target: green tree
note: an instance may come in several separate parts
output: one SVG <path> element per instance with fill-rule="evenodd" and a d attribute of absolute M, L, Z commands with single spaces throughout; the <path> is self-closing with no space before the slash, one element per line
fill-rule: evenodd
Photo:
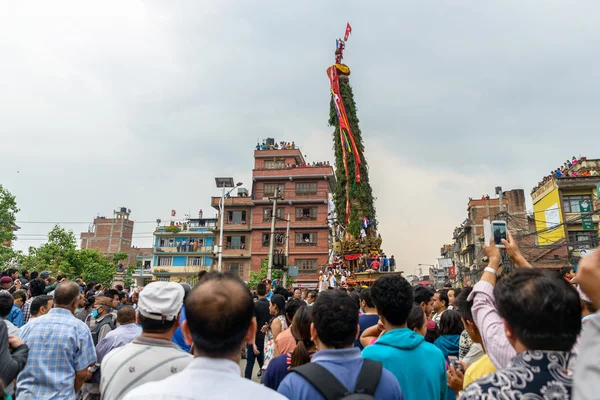
<path fill-rule="evenodd" d="M 136 265 L 129 265 L 126 270 L 125 274 L 124 285 L 125 288 L 131 287 L 134 285 L 133 274 L 135 273 L 136 269 Z"/>
<path fill-rule="evenodd" d="M 13 248 L 13 242 L 16 238 L 14 231 L 16 227 L 16 214 L 20 211 L 17 206 L 15 196 L 12 194 L 0 184 L 0 265 L 12 260 L 17 254 Z"/>
<path fill-rule="evenodd" d="M 340 91 L 350 127 L 359 153 L 361 163 L 359 167 L 360 173 L 360 182 L 355 181 L 355 157 L 352 151 L 347 151 L 348 176 L 346 176 L 342 144 L 340 136 L 340 130 L 333 95 L 330 104 L 329 126 L 335 127 L 333 134 L 334 143 L 336 183 L 333 200 L 338 221 L 343 224 L 346 220 L 346 203 L 348 191 L 350 195 L 350 216 L 347 228 L 348 232 L 356 239 L 360 236 L 361 222 L 362 218 L 366 217 L 376 222 L 376 213 L 371 186 L 369 182 L 368 167 L 364 152 L 364 145 L 359 125 L 356 105 L 353 95 L 353 91 L 347 76 L 340 75 L 339 83 Z"/>
<path fill-rule="evenodd" d="M 257 285 L 262 282 L 262 280 L 266 279 L 268 270 L 268 264 L 267 260 L 262 260 L 261 264 L 261 268 L 259 272 L 251 272 L 250 277 L 248 283 L 248 287 L 251 289 L 256 289 Z M 272 269 L 272 279 L 283 279 L 283 270 L 277 269 Z M 292 285 L 296 283 L 295 279 L 292 277 L 287 277 L 287 285 Z"/>

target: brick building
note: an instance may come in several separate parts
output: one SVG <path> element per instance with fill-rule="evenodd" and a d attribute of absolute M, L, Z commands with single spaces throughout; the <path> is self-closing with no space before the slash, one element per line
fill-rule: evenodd
<path fill-rule="evenodd" d="M 122 264 L 131 265 L 135 265 L 137 260 L 138 255 L 150 253 L 151 249 L 132 247 L 132 242 L 134 225 L 134 221 L 130 219 L 131 210 L 123 207 L 113 211 L 113 218 L 108 218 L 101 216 L 96 217 L 87 232 L 81 232 L 81 249 L 94 249 L 110 257 L 118 252 L 124 252 L 129 254 L 129 258 Z"/>
<path fill-rule="evenodd" d="M 270 198 L 274 198 L 277 187 L 279 197 L 276 214 L 275 249 L 285 252 L 287 223 L 288 215 L 290 220 L 289 255 L 288 264 L 297 266 L 299 271 L 296 281 L 302 284 L 316 284 L 318 279 L 317 273 L 329 260 L 329 227 L 328 222 L 329 200 L 335 181 L 333 169 L 328 163 L 307 163 L 300 149 L 295 146 L 292 148 L 268 149 L 264 147 L 254 151 L 254 167 L 252 173 L 252 194 L 246 198 L 243 194 L 225 199 L 224 211 L 223 270 L 237 272 L 243 280 L 249 280 L 250 271 L 260 271 L 262 261 L 268 258 L 273 207 Z M 218 210 L 220 197 L 212 197 L 211 205 Z M 215 237 L 216 242 L 219 235 L 217 230 Z M 266 141 L 273 143 L 272 138 Z"/>

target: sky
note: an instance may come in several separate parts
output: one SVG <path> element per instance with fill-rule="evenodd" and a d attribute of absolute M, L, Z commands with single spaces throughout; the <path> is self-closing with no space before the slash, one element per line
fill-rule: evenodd
<path fill-rule="evenodd" d="M 90 2 L 60 0 L 20 2 L 0 1 L 0 124 L 0 183 L 18 198 L 20 233 L 15 247 L 22 250 L 42 244 L 52 224 L 38 222 L 57 222 L 78 234 L 86 230 L 96 215 L 112 216 L 112 210 L 123 205 L 133 211 L 135 245 L 149 247 L 156 218 L 168 219 L 171 208 L 181 215 L 202 209 L 210 216 L 210 197 L 220 194 L 214 186 L 214 176 L 230 176 L 250 187 L 255 142 L 268 137 L 299 143 L 309 161 L 333 160 L 332 128 L 328 126 L 329 90 L 325 69 L 332 64 L 336 38 L 343 36 L 347 21 L 354 31 L 346 44 L 345 60 L 352 70 L 351 78 L 386 254 L 393 254 L 406 274 L 413 274 L 419 263 L 435 264 L 442 244 L 451 242 L 452 230 L 465 219 L 468 198 L 494 193 L 494 186 L 525 189 L 530 204 L 529 190 L 541 179 L 571 156 L 600 157 L 596 108 L 600 99 L 598 40 L 600 36 L 600 4 L 592 1 L 523 1 L 481 2 L 453 1 L 419 2 L 310 0 L 293 2 L 259 0 L 171 1 L 110 0 Z"/>

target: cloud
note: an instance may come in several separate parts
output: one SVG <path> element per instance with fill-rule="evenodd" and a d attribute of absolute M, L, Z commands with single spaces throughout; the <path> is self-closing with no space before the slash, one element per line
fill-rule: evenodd
<path fill-rule="evenodd" d="M 408 273 L 418 263 L 434 263 L 440 245 L 449 241 L 452 229 L 464 219 L 467 199 L 491 192 L 495 186 L 528 189 L 565 158 L 586 153 L 597 138 L 594 105 L 598 103 L 600 75 L 595 45 L 600 30 L 598 4 L 589 1 L 572 4 L 507 2 L 463 5 L 444 0 L 435 4 L 413 3 L 327 1 L 284 2 L 274 1 L 106 1 L 92 4 L 64 0 L 0 4 L 1 112 L 0 174 L 3 184 L 16 195 L 22 210 L 18 220 L 83 222 L 125 204 L 137 221 L 152 221 L 174 208 L 183 213 L 201 208 L 209 210 L 210 195 L 215 195 L 213 176 L 230 175 L 250 186 L 253 147 L 257 139 L 295 140 L 311 160 L 333 159 L 329 113 L 329 93 L 325 69 L 333 60 L 333 40 L 342 34 L 347 20 L 354 28 L 345 53 L 357 104 L 386 250 L 404 262 Z M 23 224 L 18 248 L 24 249 L 49 230 L 51 225 Z M 139 224 L 137 245 L 147 245 L 152 223 Z M 69 225 L 77 232 L 88 229 L 85 223 Z"/>

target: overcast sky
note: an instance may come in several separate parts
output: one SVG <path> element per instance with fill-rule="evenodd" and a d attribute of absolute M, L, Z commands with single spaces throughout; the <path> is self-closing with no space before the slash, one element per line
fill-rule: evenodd
<path fill-rule="evenodd" d="M 131 208 L 134 221 L 166 220 L 172 208 L 180 215 L 203 208 L 210 215 L 210 196 L 219 194 L 212 178 L 229 174 L 250 187 L 253 149 L 258 137 L 297 142 L 311 161 L 333 160 L 331 129 L 328 125 L 329 91 L 325 69 L 332 63 L 335 39 L 343 35 L 348 20 L 354 31 L 346 46 L 345 61 L 352 69 L 351 77 L 386 253 L 395 255 L 405 272 L 413 273 L 418 263 L 435 264 L 441 244 L 450 242 L 453 228 L 465 219 L 468 198 L 493 193 L 494 187 L 530 189 L 547 173 L 573 155 L 599 158 L 598 137 L 600 4 L 593 1 L 452 1 L 420 2 L 307 0 L 303 1 L 149 1 L 121 0 L 96 2 L 64 1 L 0 2 L 0 139 L 0 182 L 17 197 L 20 208 L 18 250 L 40 244 L 52 225 L 24 223 L 51 221 L 84 223 L 62 225 L 79 233 L 99 214 L 109 216 L 118 205 Z M 149 247 L 153 223 L 136 223 L 134 244 Z"/>

